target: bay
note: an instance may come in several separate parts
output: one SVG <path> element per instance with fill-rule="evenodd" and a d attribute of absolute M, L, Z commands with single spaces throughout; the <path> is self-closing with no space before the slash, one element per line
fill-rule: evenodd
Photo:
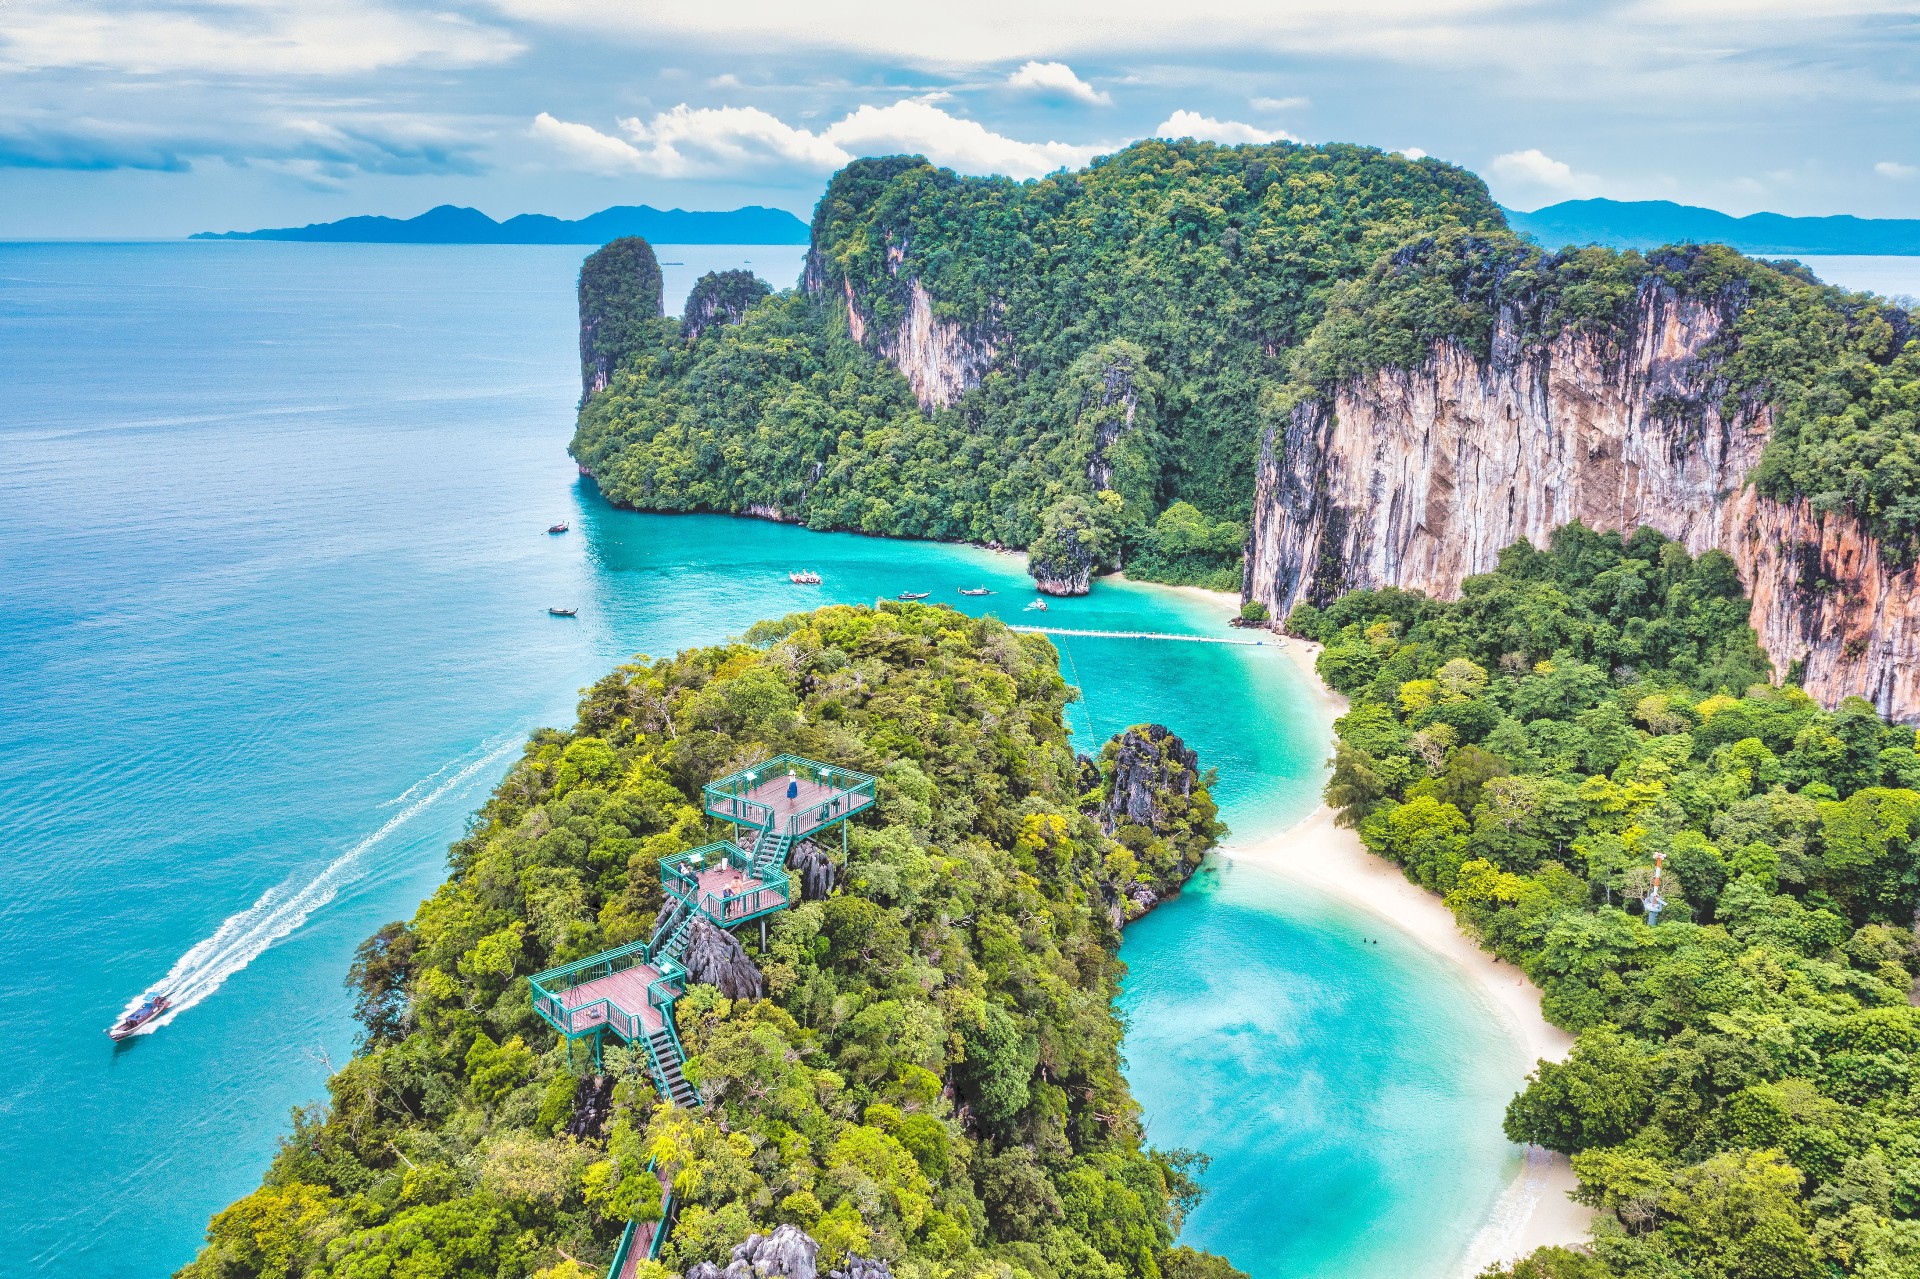
<path fill-rule="evenodd" d="M 536 725 L 571 723 L 575 691 L 629 655 L 721 640 L 765 615 L 927 589 L 939 603 L 1062 627 L 1227 635 L 1221 608 L 1189 593 L 1112 581 L 1038 615 L 1018 559 L 981 550 L 835 535 L 720 517 L 648 517 L 607 507 L 564 455 L 578 389 L 571 247 L 222 244 L 0 246 L 0 948 L 0 1210 L 10 1222 L 0 1273 L 116 1277 L 168 1273 L 193 1256 L 209 1214 L 256 1185 L 294 1106 L 312 1103 L 354 1043 L 342 978 L 358 940 L 411 910 L 443 877 L 445 847 Z M 1137 925 L 1127 943 L 1130 1067 L 1154 1140 L 1209 1149 L 1215 1193 L 1188 1227 L 1189 1242 L 1221 1248 L 1261 1279 L 1344 1270 L 1444 1275 L 1512 1169 L 1484 1062 L 1504 1050 L 1489 1015 L 1441 964 L 1409 945 L 1354 948 L 1340 939 L 1367 926 L 1352 913 L 1254 871 L 1231 868 Z M 1312 806 L 1327 749 L 1326 729 L 1301 678 L 1278 649 L 1063 636 L 1063 663 L 1086 697 L 1068 712 L 1083 749 L 1135 721 L 1167 722 L 1217 767 L 1223 812 L 1243 838 L 1280 828 Z M 746 263 L 784 286 L 799 272 L 798 250 L 659 247 L 674 307 L 700 271 Z M 184 995 L 162 1029 L 114 1048 L 101 1032 L 139 993 L 161 983 Z M 822 572 L 820 588 L 785 581 L 800 566 Z"/>

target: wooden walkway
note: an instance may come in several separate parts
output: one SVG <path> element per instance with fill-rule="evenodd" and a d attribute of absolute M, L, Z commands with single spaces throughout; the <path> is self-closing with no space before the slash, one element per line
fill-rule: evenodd
<path fill-rule="evenodd" d="M 1265 640 L 1151 632 L 1070 629 L 1019 624 L 1009 624 L 1009 629 L 1019 632 L 1090 638 L 1119 638 L 1176 641 L 1245 646 L 1265 646 Z"/>

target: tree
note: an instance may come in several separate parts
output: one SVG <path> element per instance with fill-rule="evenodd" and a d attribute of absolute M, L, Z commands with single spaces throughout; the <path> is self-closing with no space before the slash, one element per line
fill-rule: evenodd
<path fill-rule="evenodd" d="M 1616 1030 L 1602 1027 L 1583 1032 L 1566 1062 L 1541 1061 L 1528 1079 L 1527 1087 L 1509 1103 L 1503 1128 L 1510 1139 L 1570 1154 L 1593 1147 L 1617 1144 L 1632 1136 L 1648 1114 L 1652 1096 L 1647 1057 L 1639 1045 Z"/>

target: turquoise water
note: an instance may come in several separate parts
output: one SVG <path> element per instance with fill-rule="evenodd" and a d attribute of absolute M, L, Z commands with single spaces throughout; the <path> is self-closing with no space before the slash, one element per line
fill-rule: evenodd
<path fill-rule="evenodd" d="M 1031 596 L 1017 561 L 981 550 L 817 534 L 759 522 L 619 513 L 602 504 L 564 456 L 576 386 L 570 248 L 200 245 L 0 246 L 0 883 L 0 1220 L 0 1274 L 116 1277 L 167 1273 L 193 1255 L 208 1214 L 256 1184 L 293 1107 L 322 1096 L 325 1075 L 351 1052 L 354 1030 L 340 983 L 358 939 L 411 909 L 443 877 L 443 850 L 533 726 L 571 722 L 574 692 L 627 655 L 714 641 L 782 610 L 925 589 L 955 606 L 1013 616 Z M 1459 1081 L 1472 1057 L 1500 1050 L 1482 1010 L 1446 970 L 1407 946 L 1346 946 L 1352 914 L 1252 871 L 1232 870 L 1142 922 L 1128 940 L 1131 1069 L 1157 1141 L 1209 1149 L 1215 1193 L 1189 1228 L 1191 1242 L 1222 1248 L 1262 1279 L 1362 1268 L 1442 1275 L 1498 1191 L 1510 1151 L 1491 1139 L 1502 1101 Z M 1327 743 L 1305 687 L 1277 649 L 1075 638 L 1063 658 L 1088 696 L 1069 713 L 1085 745 L 1146 718 L 1173 724 L 1216 767 L 1225 815 L 1243 835 L 1276 828 L 1311 805 Z M 1228 634 L 1216 606 L 1156 587 L 1106 584 L 1045 614 L 1050 625 Z M 157 982 L 182 996 L 163 1029 L 115 1049 L 100 1031 Z M 730 264 L 662 248 L 671 275 Z M 785 570 L 819 568 L 824 587 L 792 587 Z M 1002 593 L 974 600 L 953 593 L 979 583 Z M 549 619 L 549 605 L 578 606 L 577 620 Z M 781 284 L 798 261 L 764 268 Z"/>

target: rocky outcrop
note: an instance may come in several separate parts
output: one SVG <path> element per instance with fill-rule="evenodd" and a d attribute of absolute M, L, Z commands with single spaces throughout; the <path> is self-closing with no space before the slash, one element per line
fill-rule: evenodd
<path fill-rule="evenodd" d="M 609 243 L 584 259 L 578 281 L 578 306 L 583 402 L 606 387 L 618 363 L 646 340 L 648 326 L 663 316 L 662 278 L 657 259 L 646 239 L 625 236 Z"/>
<path fill-rule="evenodd" d="M 844 1268 L 829 1271 L 829 1279 L 894 1279 L 888 1263 L 882 1259 L 862 1257 L 850 1254 Z"/>
<path fill-rule="evenodd" d="M 1112 533 L 1092 504 L 1076 494 L 1058 500 L 1042 514 L 1042 531 L 1028 549 L 1028 572 L 1042 593 L 1063 596 L 1086 594 L 1112 543 Z"/>
<path fill-rule="evenodd" d="M 1920 601 L 1911 572 L 1891 573 L 1854 519 L 1775 503 L 1745 486 L 1770 429 L 1765 408 L 1726 407 L 1709 348 L 1730 319 L 1724 310 L 1649 285 L 1641 290 L 1628 325 L 1614 333 L 1567 332 L 1541 345 L 1522 343 L 1516 315 L 1501 314 L 1487 361 L 1451 343 L 1437 344 L 1423 367 L 1385 371 L 1341 385 L 1327 398 L 1306 400 L 1268 434 L 1260 456 L 1244 593 L 1282 617 L 1299 601 L 1323 602 L 1348 589 L 1392 585 L 1451 598 L 1464 577 L 1493 567 L 1500 549 L 1523 537 L 1543 546 L 1553 528 L 1577 520 L 1604 530 L 1651 526 L 1698 553 L 1716 547 L 1733 556 L 1753 601 L 1752 623 L 1781 675 L 1800 662 L 1805 689 L 1828 704 L 1858 693 L 1898 719 L 1920 719 L 1920 686 L 1912 666 Z"/>
<path fill-rule="evenodd" d="M 818 1244 L 802 1230 L 790 1224 L 778 1225 L 769 1235 L 755 1234 L 733 1248 L 730 1262 L 724 1269 L 710 1262 L 697 1262 L 686 1271 L 686 1279 L 816 1279 Z"/>
<path fill-rule="evenodd" d="M 578 1140 L 589 1141 L 598 1140 L 612 1112 L 615 1079 L 610 1075 L 594 1075 L 580 1078 L 576 1084 L 572 1112 L 565 1126 L 566 1134 Z"/>
<path fill-rule="evenodd" d="M 724 272 L 710 272 L 700 277 L 688 296 L 682 312 L 682 333 L 690 341 L 697 341 L 705 332 L 739 322 L 750 307 L 771 293 L 770 286 L 749 270 L 732 270 Z"/>
<path fill-rule="evenodd" d="M 824 900 L 832 893 L 836 880 L 835 865 L 824 851 L 808 840 L 795 847 L 789 855 L 788 864 L 800 876 L 801 896 L 804 901 Z"/>
<path fill-rule="evenodd" d="M 1134 725 L 1111 741 L 1102 754 L 1101 799 L 1092 812 L 1104 832 L 1134 853 L 1133 872 L 1102 877 L 1101 890 L 1109 923 L 1117 930 L 1179 892 L 1199 865 L 1218 828 L 1212 825 L 1211 797 L 1203 797 L 1206 811 L 1196 823 L 1196 789 L 1201 785 L 1198 754 L 1162 724 Z"/>
<path fill-rule="evenodd" d="M 1111 773 L 1111 785 L 1098 813 L 1102 828 L 1111 837 L 1123 821 L 1149 828 L 1164 834 L 1170 818 L 1166 802 L 1171 795 L 1189 798 L 1198 777 L 1198 754 L 1162 724 L 1149 724 L 1130 728 L 1119 737 Z"/>
<path fill-rule="evenodd" d="M 765 978 L 734 936 L 704 918 L 696 918 L 690 928 L 683 962 L 690 981 L 713 985 L 730 999 L 757 999 L 765 994 Z"/>

